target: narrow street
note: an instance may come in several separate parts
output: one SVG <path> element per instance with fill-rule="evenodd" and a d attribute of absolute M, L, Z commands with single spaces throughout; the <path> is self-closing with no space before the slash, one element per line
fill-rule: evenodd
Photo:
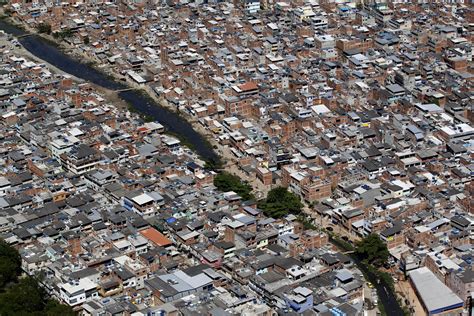
<path fill-rule="evenodd" d="M 396 292 L 408 302 L 411 309 L 411 313 L 414 315 L 421 315 L 425 314 L 425 312 L 416 294 L 411 286 L 408 281 L 402 280 L 397 281 L 399 282 L 395 282 L 395 288 Z"/>
<path fill-rule="evenodd" d="M 380 312 L 377 306 L 378 304 L 378 300 L 377 295 L 375 289 L 369 287 L 367 282 L 366 284 L 365 282 L 363 292 L 364 290 L 364 315 L 367 316 L 375 316 Z"/>

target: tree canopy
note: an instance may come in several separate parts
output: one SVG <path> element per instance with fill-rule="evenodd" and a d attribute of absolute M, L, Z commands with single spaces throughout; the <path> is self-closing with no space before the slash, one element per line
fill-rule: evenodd
<path fill-rule="evenodd" d="M 21 272 L 21 258 L 18 252 L 12 247 L 4 241 L 0 239 L 0 289 L 3 289 L 7 285 L 12 282 L 16 282 L 18 276 Z"/>
<path fill-rule="evenodd" d="M 286 188 L 282 187 L 278 187 L 269 191 L 266 199 L 258 203 L 258 208 L 262 209 L 266 215 L 272 217 L 276 218 L 280 218 L 285 216 L 289 214 L 293 214 L 297 215 L 301 213 L 301 210 L 303 206 L 301 202 L 299 197 L 293 193 L 289 192 Z"/>
<path fill-rule="evenodd" d="M 365 261 L 366 259 L 368 263 L 374 266 L 379 267 L 385 264 L 389 257 L 389 252 L 385 243 L 380 239 L 378 235 L 372 234 L 366 237 L 360 241 L 356 243 L 356 253 L 362 256 Z"/>
<path fill-rule="evenodd" d="M 253 200 L 254 198 L 252 191 L 252 187 L 247 183 L 241 180 L 238 176 L 231 174 L 227 172 L 221 172 L 214 177 L 214 184 L 220 191 L 227 192 L 232 191 L 236 193 L 240 196 L 245 200 Z"/>
<path fill-rule="evenodd" d="M 31 315 L 64 316 L 75 315 L 74 311 L 68 306 L 64 305 L 49 297 L 45 290 L 41 287 L 36 279 L 29 276 L 25 277 L 21 277 L 21 257 L 15 248 L 12 247 L 4 241 L 0 239 L 0 315 L 4 316 L 15 315 Z"/>
<path fill-rule="evenodd" d="M 17 315 L 23 313 L 34 313 L 43 310 L 44 306 L 44 300 L 45 294 L 43 289 L 39 287 L 36 281 L 32 277 L 20 278 L 19 281 L 7 289 L 4 293 L 0 294 L 0 315 Z"/>
<path fill-rule="evenodd" d="M 64 39 L 72 36 L 73 35 L 73 31 L 71 29 L 67 28 L 61 31 L 55 32 L 53 33 L 53 37 L 57 38 L 58 39 Z"/>
<path fill-rule="evenodd" d="M 38 32 L 41 33 L 51 34 L 51 25 L 46 23 L 40 23 L 37 27 Z"/>

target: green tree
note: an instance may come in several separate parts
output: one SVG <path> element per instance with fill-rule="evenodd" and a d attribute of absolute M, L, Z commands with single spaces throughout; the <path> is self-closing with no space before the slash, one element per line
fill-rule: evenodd
<path fill-rule="evenodd" d="M 227 172 L 221 172 L 214 177 L 214 184 L 220 191 L 227 192 L 232 191 L 236 193 L 245 200 L 250 200 L 255 199 L 252 193 L 252 187 L 248 183 L 241 180 L 238 176 L 231 174 Z"/>
<path fill-rule="evenodd" d="M 204 168 L 208 170 L 212 170 L 216 171 L 223 168 L 223 162 L 219 159 L 207 159 L 205 162 Z"/>
<path fill-rule="evenodd" d="M 64 316 L 62 315 L 70 316 L 75 315 L 74 311 L 68 306 L 61 304 L 48 296 L 45 290 L 39 284 L 36 278 L 30 277 L 25 277 L 18 279 L 21 273 L 21 257 L 17 250 L 4 241 L 0 239 L 0 316 L 7 316 L 13 315 Z"/>
<path fill-rule="evenodd" d="M 308 218 L 301 214 L 297 216 L 297 219 L 298 221 L 303 224 L 303 228 L 306 230 L 317 230 L 318 228 L 312 222 L 311 218 L 308 219 Z"/>
<path fill-rule="evenodd" d="M 87 36 L 83 38 L 85 39 L 83 40 L 85 45 L 88 45 L 90 42 L 90 38 Z"/>
<path fill-rule="evenodd" d="M 73 316 L 77 314 L 72 310 L 72 308 L 71 307 L 61 304 L 55 300 L 49 299 L 51 300 L 48 300 L 44 309 L 44 315 L 49 316 Z"/>
<path fill-rule="evenodd" d="M 389 252 L 385 243 L 380 239 L 378 235 L 372 234 L 359 241 L 356 245 L 356 253 L 362 256 L 364 260 L 365 260 L 370 264 L 376 267 L 379 267 L 385 264 L 389 257 Z"/>
<path fill-rule="evenodd" d="M 40 33 L 51 34 L 51 25 L 46 23 L 40 23 L 37 27 L 38 32 Z"/>
<path fill-rule="evenodd" d="M 19 279 L 19 282 L 8 288 L 6 292 L 0 294 L 0 315 L 15 315 L 32 313 L 42 311 L 45 305 L 44 298 L 46 294 L 44 290 L 39 286 L 36 280 L 30 277 Z"/>
<path fill-rule="evenodd" d="M 282 187 L 278 187 L 269 191 L 266 199 L 258 203 L 258 207 L 263 210 L 266 215 L 271 217 L 280 218 L 289 214 L 299 215 L 303 206 L 301 202 L 299 197 L 293 193 L 289 192 L 286 188 Z"/>
<path fill-rule="evenodd" d="M 0 289 L 2 289 L 8 284 L 12 282 L 16 282 L 18 276 L 21 272 L 21 258 L 18 252 L 12 247 L 3 240 L 0 239 Z"/>
<path fill-rule="evenodd" d="M 68 28 L 58 32 L 53 33 L 53 36 L 56 38 L 60 39 L 64 39 L 72 36 L 73 35 L 73 31 L 70 29 Z"/>
<path fill-rule="evenodd" d="M 154 122 L 155 120 L 153 116 L 144 114 L 143 116 L 143 120 L 146 122 Z"/>

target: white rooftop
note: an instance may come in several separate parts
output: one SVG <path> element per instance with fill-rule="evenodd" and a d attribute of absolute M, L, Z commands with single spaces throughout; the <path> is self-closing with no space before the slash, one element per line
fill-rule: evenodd
<path fill-rule="evenodd" d="M 134 202 L 140 205 L 142 205 L 150 202 L 153 201 L 153 198 L 147 194 L 146 193 L 142 193 L 142 194 L 137 196 L 131 199 L 134 201 Z"/>
<path fill-rule="evenodd" d="M 426 267 L 423 267 L 409 272 L 409 275 L 421 299 L 429 312 L 433 312 L 438 310 L 442 310 L 446 308 L 454 308 L 457 306 L 461 307 L 463 305 L 463 301 L 450 289 L 445 285 Z"/>

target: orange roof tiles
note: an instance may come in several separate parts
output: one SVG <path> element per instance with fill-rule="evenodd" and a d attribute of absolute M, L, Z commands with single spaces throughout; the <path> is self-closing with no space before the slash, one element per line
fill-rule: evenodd
<path fill-rule="evenodd" d="M 154 228 L 148 228 L 141 231 L 140 232 L 143 236 L 158 246 L 167 246 L 172 244 L 171 240 L 170 240 L 165 236 L 157 230 Z"/>
<path fill-rule="evenodd" d="M 258 89 L 258 87 L 256 83 L 252 82 L 246 82 L 248 83 L 241 84 L 239 87 L 240 90 L 243 91 L 247 91 L 254 90 Z"/>

